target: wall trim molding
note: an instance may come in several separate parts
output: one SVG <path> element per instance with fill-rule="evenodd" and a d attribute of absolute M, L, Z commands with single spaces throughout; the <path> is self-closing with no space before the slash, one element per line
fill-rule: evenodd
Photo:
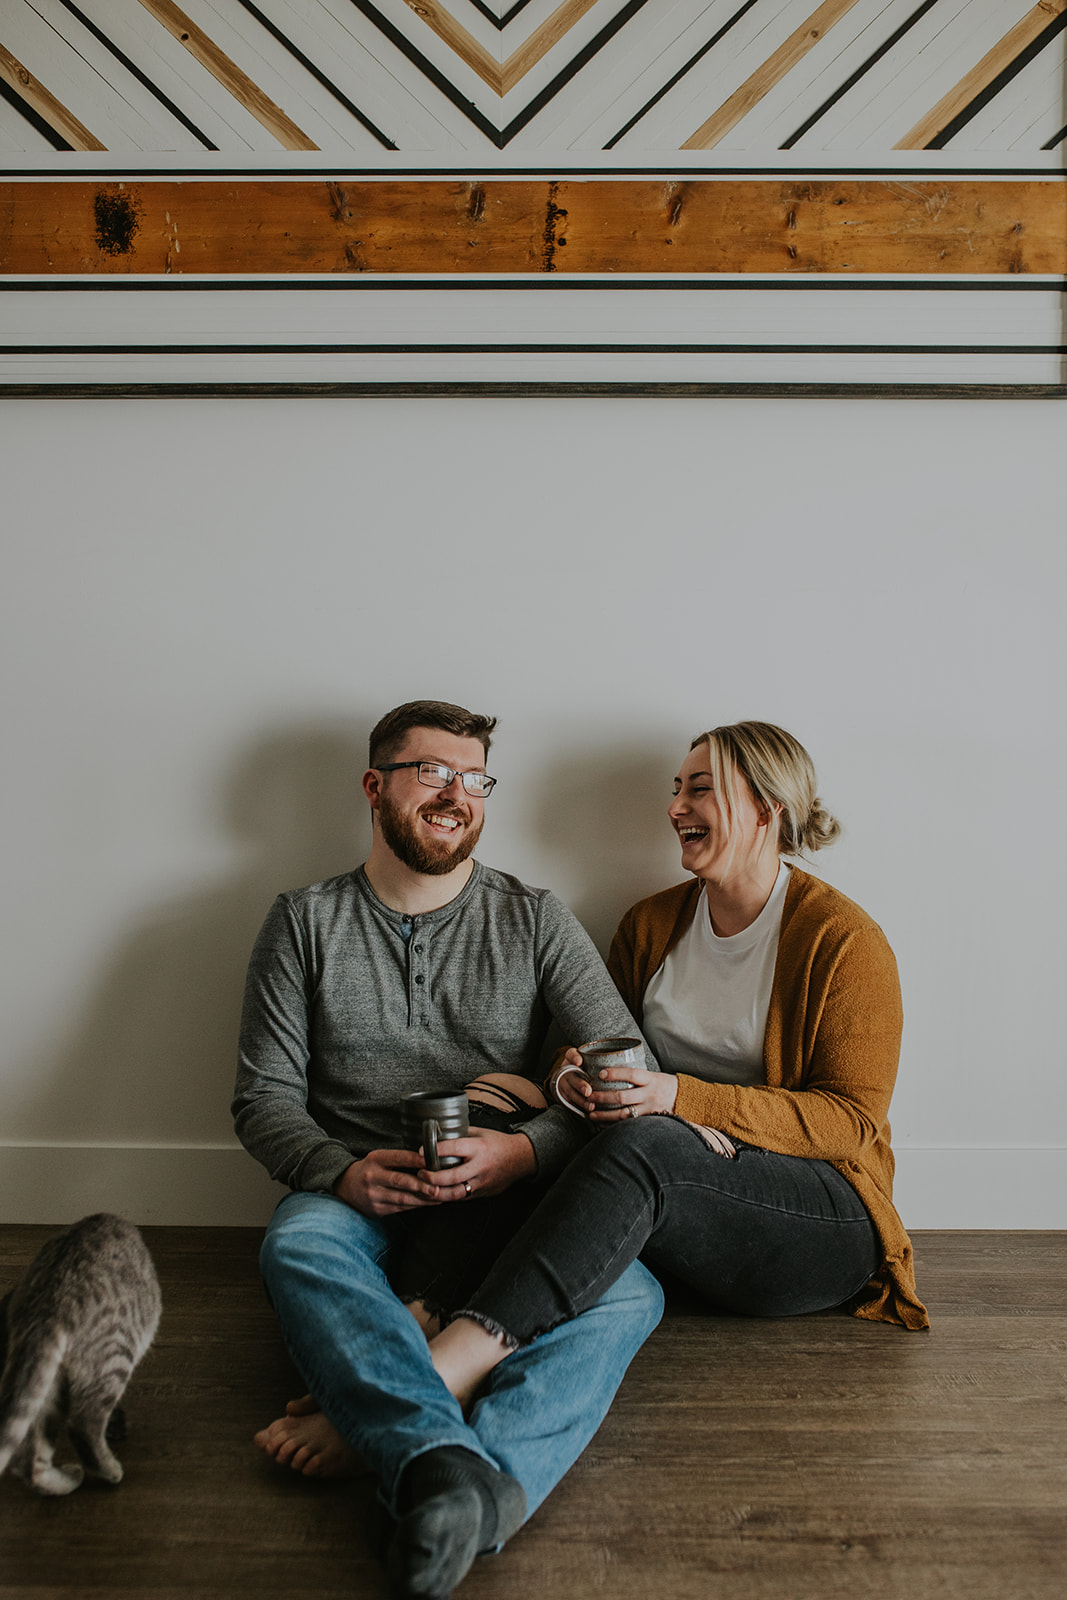
<path fill-rule="evenodd" d="M 261 1226 L 286 1190 L 269 1179 L 240 1147 L 10 1144 L 0 1147 L 0 1222 L 60 1225 L 97 1210 L 113 1210 L 145 1225 L 200 1226 Z M 1007 1229 L 1042 1230 L 1067 1228 L 1067 1151 L 1063 1147 L 993 1148 L 907 1148 L 897 1150 L 896 1203 L 909 1229 Z"/>

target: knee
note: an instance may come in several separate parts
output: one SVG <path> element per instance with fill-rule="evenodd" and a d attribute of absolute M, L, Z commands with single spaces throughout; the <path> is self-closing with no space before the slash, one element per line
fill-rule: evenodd
<path fill-rule="evenodd" d="M 336 1235 L 339 1226 L 344 1224 L 349 1207 L 329 1196 L 309 1193 L 293 1193 L 280 1203 L 268 1225 L 260 1250 L 259 1260 L 261 1275 L 268 1286 L 280 1275 L 287 1274 L 329 1243 Z"/>
<path fill-rule="evenodd" d="M 518 1100 L 529 1106 L 541 1109 L 547 1107 L 547 1101 L 539 1088 L 529 1080 L 517 1074 L 499 1073 L 487 1073 L 480 1075 L 465 1086 L 468 1092 L 474 1091 L 474 1098 L 489 1104 L 500 1104 L 500 1098 L 491 1094 L 494 1088 L 503 1090 L 506 1095 Z"/>
<path fill-rule="evenodd" d="M 651 1115 L 610 1124 L 601 1130 L 589 1148 L 597 1152 L 600 1158 L 632 1170 L 657 1169 L 664 1158 L 670 1166 L 673 1152 L 678 1149 L 679 1141 L 691 1137 L 684 1125 L 671 1115 Z"/>
<path fill-rule="evenodd" d="M 658 1280 L 641 1262 L 635 1261 L 625 1271 L 601 1300 L 600 1304 L 610 1304 L 613 1314 L 627 1320 L 642 1341 L 657 1327 L 662 1318 L 665 1306 L 664 1290 Z"/>
<path fill-rule="evenodd" d="M 623 1145 L 639 1149 L 655 1149 L 674 1146 L 680 1138 L 689 1138 L 684 1125 L 672 1114 L 654 1114 L 626 1120 L 617 1124 L 610 1130 Z"/>

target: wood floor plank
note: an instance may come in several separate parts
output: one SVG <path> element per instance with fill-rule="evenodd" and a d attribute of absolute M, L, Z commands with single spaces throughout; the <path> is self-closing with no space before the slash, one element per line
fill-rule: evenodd
<path fill-rule="evenodd" d="M 457 1600 L 586 1600 L 590 1595 L 619 1600 L 844 1600 L 875 1593 L 882 1600 L 1060 1600 L 1067 1552 L 1067 1311 L 1065 1234 L 918 1234 L 919 1286 L 934 1316 L 930 1333 L 913 1334 L 836 1315 L 762 1322 L 709 1315 L 684 1296 L 673 1296 L 663 1325 L 638 1355 L 609 1417 L 581 1461 L 502 1554 L 476 1564 Z M 317 1484 L 274 1468 L 251 1447 L 250 1437 L 298 1387 L 258 1279 L 255 1229 L 145 1229 L 162 1278 L 165 1310 L 159 1336 L 128 1391 L 129 1439 L 118 1449 L 128 1474 L 118 1489 L 86 1488 L 62 1501 L 39 1500 L 9 1478 L 0 1480 L 0 1600 L 228 1600 L 245 1591 L 262 1600 L 385 1600 L 374 1483 Z M 0 1227 L 0 1294 L 15 1280 L 51 1228 Z"/>

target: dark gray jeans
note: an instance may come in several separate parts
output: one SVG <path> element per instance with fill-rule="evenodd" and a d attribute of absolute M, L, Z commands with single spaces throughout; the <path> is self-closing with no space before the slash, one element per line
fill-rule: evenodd
<path fill-rule="evenodd" d="M 860 1290 L 881 1264 L 879 1242 L 867 1212 L 849 1183 L 825 1161 L 776 1154 L 742 1143 L 732 1161 L 711 1151 L 697 1130 L 673 1115 L 652 1115 L 607 1126 L 576 1156 L 504 1250 L 462 1313 L 522 1345 L 593 1305 L 634 1259 L 674 1274 L 725 1312 L 772 1317 L 809 1313 L 839 1305 Z"/>

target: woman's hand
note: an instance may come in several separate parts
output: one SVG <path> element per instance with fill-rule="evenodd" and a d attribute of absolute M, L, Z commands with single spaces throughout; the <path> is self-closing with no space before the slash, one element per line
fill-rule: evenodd
<path fill-rule="evenodd" d="M 590 1114 L 590 1121 L 602 1124 L 674 1110 L 678 1087 L 677 1077 L 673 1073 L 655 1072 L 633 1066 L 606 1068 L 601 1074 L 601 1083 L 617 1082 L 633 1086 L 614 1090 L 588 1090 L 595 1107 Z"/>

